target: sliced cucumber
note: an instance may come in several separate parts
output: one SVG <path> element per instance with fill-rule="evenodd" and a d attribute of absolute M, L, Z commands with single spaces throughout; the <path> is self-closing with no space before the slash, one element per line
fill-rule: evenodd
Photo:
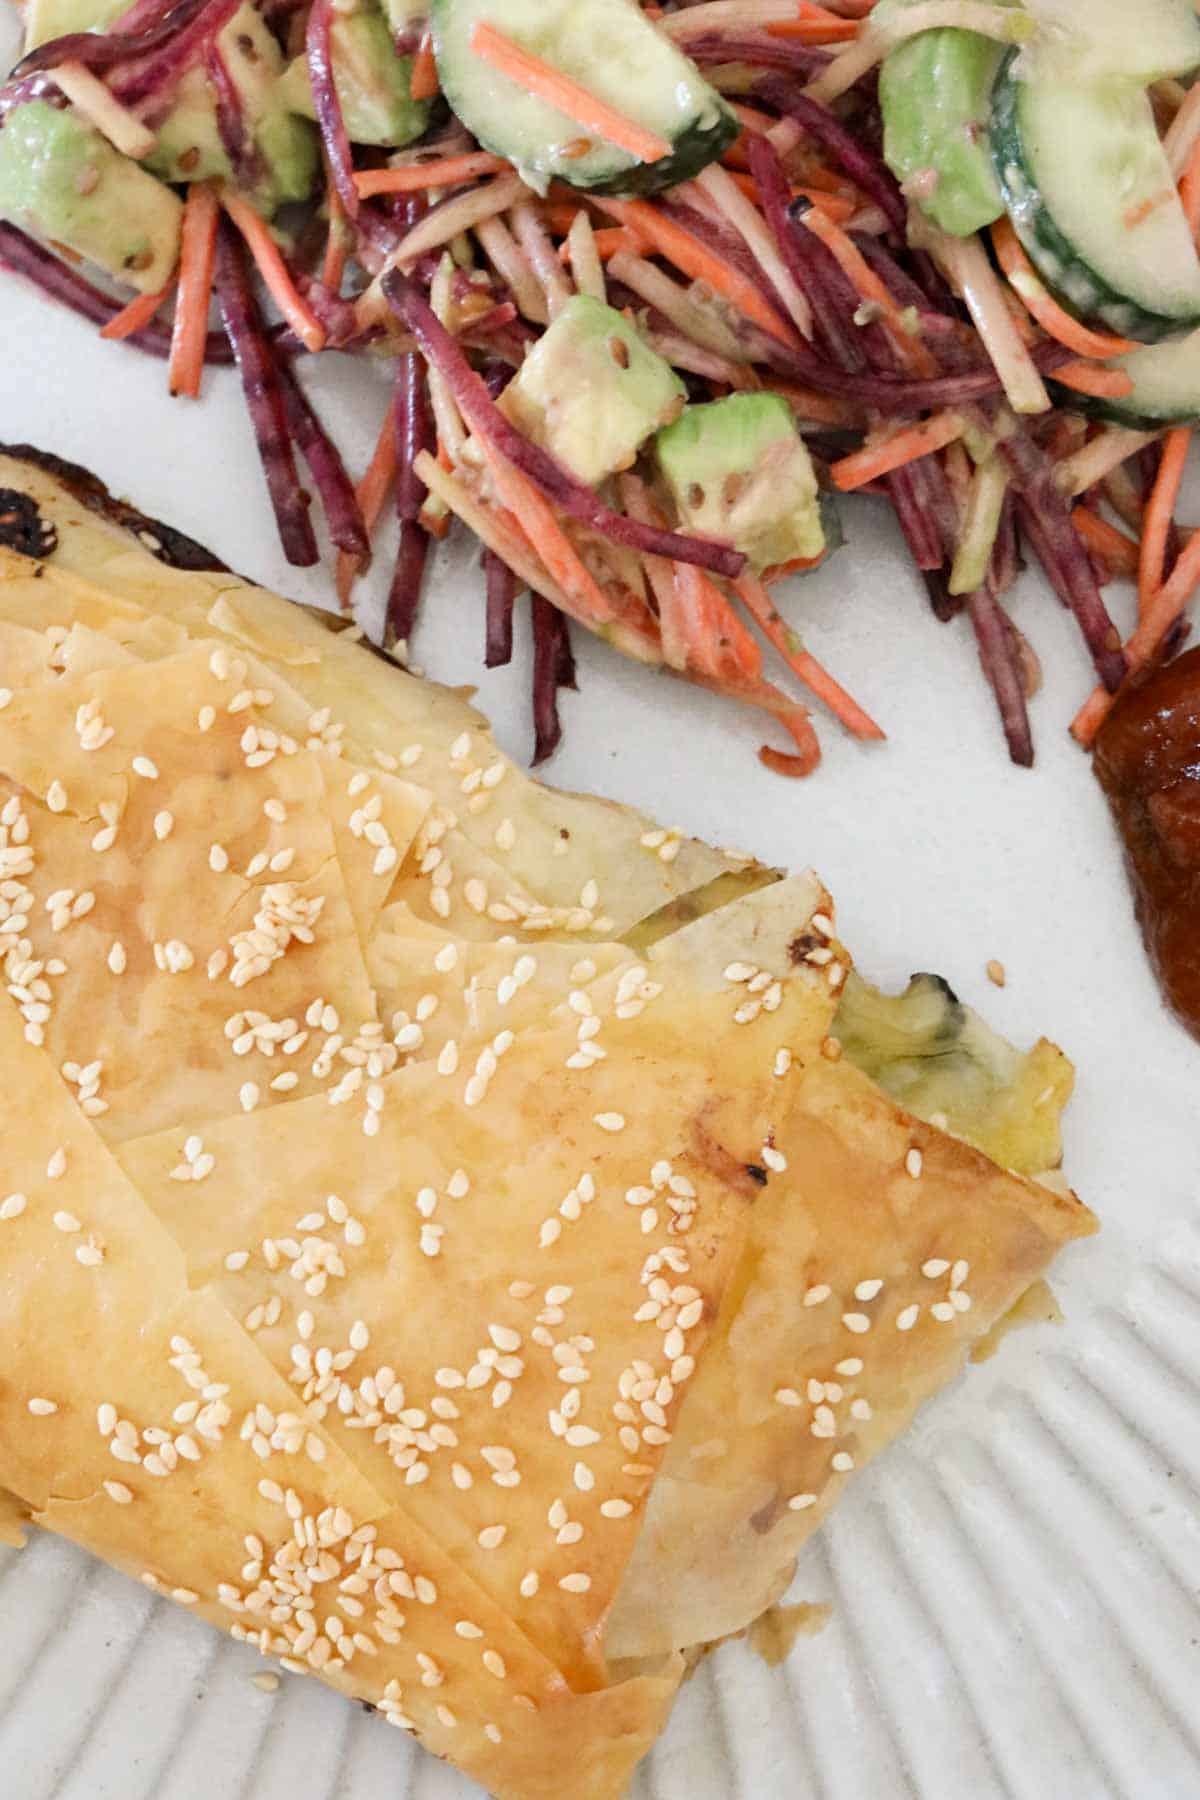
<path fill-rule="evenodd" d="M 1088 397 L 1055 385 L 1057 401 L 1065 407 L 1100 419 L 1138 429 L 1156 429 L 1164 425 L 1200 422 L 1200 331 L 1181 338 L 1140 349 L 1113 361 L 1112 367 L 1124 369 L 1134 381 L 1133 392 L 1118 400 Z"/>
<path fill-rule="evenodd" d="M 1007 209 L 1020 239 L 1041 275 L 1071 309 L 1124 336 L 1151 343 L 1200 325 L 1200 262 L 1155 125 L 1148 96 L 1139 85 L 1113 80 L 1084 86 L 1067 75 L 1029 70 L 1015 52 L 1008 57 L 995 82 L 991 128 L 993 158 Z"/>
<path fill-rule="evenodd" d="M 614 194 L 647 194 L 686 180 L 720 156 L 738 134 L 738 120 L 695 67 L 648 19 L 633 0 L 470 0 L 433 0 L 431 14 L 441 85 L 450 107 L 484 145 L 513 162 L 530 185 L 543 192 L 555 178 L 579 188 Z M 588 133 L 558 109 L 532 95 L 474 54 L 469 41 L 477 23 L 488 24 L 673 145 L 671 155 L 646 164 Z"/>
<path fill-rule="evenodd" d="M 1046 69 L 1057 66 L 1079 84 L 1116 77 L 1145 85 L 1169 76 L 1182 77 L 1200 65 L 1200 26 L 1190 0 L 1024 0 L 1027 9 L 1042 29 L 1036 49 L 1030 52 L 1031 62 Z"/>

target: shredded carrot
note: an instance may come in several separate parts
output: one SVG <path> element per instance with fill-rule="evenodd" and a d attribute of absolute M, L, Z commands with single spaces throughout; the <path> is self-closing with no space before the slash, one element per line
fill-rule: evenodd
<path fill-rule="evenodd" d="M 395 478 L 398 458 L 395 429 L 394 402 L 389 404 L 368 468 L 355 489 L 355 496 L 369 536 L 379 519 Z M 336 590 L 343 609 L 347 609 L 352 585 L 364 565 L 352 553 L 340 552 L 337 559 Z"/>
<path fill-rule="evenodd" d="M 223 190 L 221 203 L 244 238 L 265 285 L 291 329 L 309 351 L 316 352 L 324 348 L 326 331 L 309 307 L 295 285 L 282 256 L 263 219 L 251 205 L 229 190 Z"/>
<path fill-rule="evenodd" d="M 1159 468 L 1143 514 L 1138 576 L 1138 597 L 1139 617 L 1145 616 L 1162 582 L 1167 545 L 1192 435 L 1190 429 L 1179 427 L 1169 431 L 1164 439 Z"/>
<path fill-rule="evenodd" d="M 606 196 L 592 195 L 594 204 L 645 239 L 650 246 L 692 279 L 705 282 L 748 318 L 772 336 L 787 342 L 794 342 L 794 334 L 751 281 L 716 255 L 688 231 L 644 201 L 614 199 Z"/>
<path fill-rule="evenodd" d="M 838 19 L 828 14 L 826 21 L 805 17 L 792 21 L 768 23 L 765 29 L 769 35 L 815 46 L 825 45 L 853 40 L 858 34 L 858 26 L 854 21 Z"/>
<path fill-rule="evenodd" d="M 697 566 L 678 562 L 673 565 L 673 581 L 676 600 L 676 626 L 688 649 L 687 667 L 716 680 L 753 681 L 760 675 L 762 664 L 758 646 L 718 585 Z"/>
<path fill-rule="evenodd" d="M 569 77 L 497 31 L 487 22 L 476 23 L 469 42 L 472 52 L 533 95 L 561 111 L 581 127 L 645 163 L 658 162 L 672 153 L 669 141 L 637 123 Z"/>
<path fill-rule="evenodd" d="M 1200 532 L 1196 532 L 1180 555 L 1165 583 L 1157 589 L 1134 631 L 1124 647 L 1131 676 L 1146 667 L 1160 651 L 1166 637 L 1182 613 L 1200 581 Z M 1090 748 L 1100 727 L 1116 699 L 1102 687 L 1096 687 L 1072 723 L 1071 733 L 1083 747 Z"/>
<path fill-rule="evenodd" d="M 598 229 L 594 233 L 596 249 L 602 261 L 607 261 L 622 251 L 636 256 L 642 254 L 647 248 L 643 240 L 627 228 L 618 226 Z M 560 259 L 565 265 L 570 259 L 570 245 L 565 240 L 560 249 Z"/>
<path fill-rule="evenodd" d="M 1127 353 L 1139 347 L 1131 340 L 1089 329 L 1070 316 L 1052 297 L 1036 273 L 1019 241 L 1010 220 L 1005 218 L 992 225 L 991 233 L 998 260 L 1010 284 L 1032 316 L 1046 333 L 1081 357 L 1101 359 Z"/>
<path fill-rule="evenodd" d="M 1080 360 L 1063 365 L 1054 371 L 1054 379 L 1074 391 L 1093 396 L 1113 399 L 1126 398 L 1133 390 L 1133 379 L 1125 370 L 1107 367 L 1090 361 Z"/>
<path fill-rule="evenodd" d="M 771 391 L 785 398 L 799 417 L 816 423 L 842 427 L 860 427 L 863 422 L 863 413 L 861 408 L 836 396 L 823 393 L 772 376 L 770 384 Z"/>
<path fill-rule="evenodd" d="M 212 293 L 219 206 L 215 191 L 206 184 L 193 184 L 189 187 L 183 214 L 177 295 L 168 366 L 168 384 L 170 393 L 198 398 L 204 364 L 209 315 Z"/>
<path fill-rule="evenodd" d="M 532 482 L 489 443 L 484 436 L 478 439 L 482 447 L 493 482 L 503 506 L 512 514 L 532 547 L 558 585 L 574 600 L 584 622 L 595 629 L 612 619 L 613 610 L 596 581 L 578 555 L 549 504 Z"/>
<path fill-rule="evenodd" d="M 100 337 L 109 340 L 121 340 L 140 330 L 149 323 L 173 288 L 176 279 L 173 274 L 166 284 L 155 293 L 139 295 L 129 302 L 100 329 Z"/>
<path fill-rule="evenodd" d="M 415 101 L 431 99 L 438 94 L 440 85 L 433 44 L 432 31 L 427 27 L 422 34 L 413 58 L 410 77 L 410 96 Z"/>
<path fill-rule="evenodd" d="M 1132 578 L 1138 575 L 1140 550 L 1138 543 L 1086 506 L 1081 505 L 1072 510 L 1072 522 L 1088 549 L 1101 557 L 1116 574 Z"/>
<path fill-rule="evenodd" d="M 502 158 L 487 152 L 471 152 L 462 155 L 398 168 L 372 170 L 355 172 L 353 180 L 360 198 L 366 199 L 383 194 L 397 194 L 417 192 L 433 187 L 455 186 L 490 175 L 510 171 L 512 166 Z"/>
<path fill-rule="evenodd" d="M 893 344 L 903 362 L 915 373 L 929 377 L 936 372 L 932 360 L 924 347 L 905 327 L 902 314 L 889 290 L 867 262 L 849 236 L 819 208 L 812 206 L 803 215 L 803 223 L 825 245 L 862 298 L 876 306 Z"/>
<path fill-rule="evenodd" d="M 850 491 L 936 451 L 962 436 L 965 421 L 957 412 L 945 411 L 916 425 L 900 430 L 830 465 L 830 476 L 841 491 Z"/>
<path fill-rule="evenodd" d="M 1191 149 L 1179 183 L 1179 194 L 1193 237 L 1200 231 L 1200 136 Z"/>
<path fill-rule="evenodd" d="M 752 576 L 744 575 L 734 583 L 735 591 L 768 639 L 798 677 L 834 714 L 854 736 L 863 739 L 883 740 L 885 733 L 867 713 L 803 646 L 799 638 L 781 616 L 763 582 Z"/>

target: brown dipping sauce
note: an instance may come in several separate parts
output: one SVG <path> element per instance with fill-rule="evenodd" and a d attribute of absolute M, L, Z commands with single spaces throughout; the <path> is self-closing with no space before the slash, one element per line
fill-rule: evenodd
<path fill-rule="evenodd" d="M 1137 914 L 1149 956 L 1167 1000 L 1194 1036 L 1200 1037 L 1200 647 L 1163 666 L 1144 685 L 1125 696 L 1113 707 L 1096 740 L 1095 772 L 1109 800 L 1123 840 L 1135 894 Z"/>

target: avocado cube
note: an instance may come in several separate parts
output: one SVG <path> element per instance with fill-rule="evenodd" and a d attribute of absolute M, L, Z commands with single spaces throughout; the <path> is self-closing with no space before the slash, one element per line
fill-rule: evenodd
<path fill-rule="evenodd" d="M 398 55 L 391 34 L 381 14 L 373 9 L 335 14 L 331 29 L 331 45 L 334 80 L 348 137 L 354 143 L 393 147 L 406 146 L 424 133 L 430 116 L 430 102 L 411 98 L 412 57 Z M 279 87 L 285 106 L 307 118 L 315 118 L 307 58 L 300 55 L 290 64 Z"/>
<path fill-rule="evenodd" d="M 658 434 L 655 447 L 659 466 L 675 500 L 681 519 L 694 531 L 729 541 L 746 555 L 756 571 L 795 559 L 818 557 L 826 547 L 814 469 L 788 404 L 777 395 L 742 392 L 712 403 L 688 407 L 676 421 Z"/>
<path fill-rule="evenodd" d="M 179 249 L 182 203 L 171 190 L 111 146 L 103 136 L 71 111 L 35 100 L 10 111 L 0 135 L 0 215 L 21 228 L 62 245 L 119 280 L 147 294 L 163 287 L 175 266 Z"/>
<path fill-rule="evenodd" d="M 267 216 L 285 202 L 307 199 L 312 190 L 319 162 L 314 128 L 287 108 L 280 92 L 284 54 L 254 6 L 242 5 L 216 40 L 261 162 L 262 174 L 247 197 Z M 233 173 L 217 122 L 215 95 L 203 67 L 189 68 L 178 85 L 171 108 L 158 127 L 156 144 L 145 163 L 165 180 L 178 183 L 210 179 L 232 181 Z"/>
<path fill-rule="evenodd" d="M 501 406 L 512 423 L 553 454 L 580 480 L 593 485 L 632 465 L 644 440 L 680 413 L 686 398 L 685 386 L 667 362 L 646 344 L 638 331 L 620 313 L 591 296 L 578 295 L 569 300 L 544 333 L 501 398 Z"/>

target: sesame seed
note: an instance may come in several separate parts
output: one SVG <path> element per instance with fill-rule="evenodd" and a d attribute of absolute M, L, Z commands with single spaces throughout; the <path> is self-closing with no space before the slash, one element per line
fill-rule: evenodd
<path fill-rule="evenodd" d="M 131 766 L 134 773 L 144 779 L 153 780 L 158 778 L 159 771 L 156 765 L 149 757 L 139 754 L 133 758 Z"/>
<path fill-rule="evenodd" d="M 849 1378 L 862 1374 L 864 1366 L 862 1359 L 858 1358 L 847 1358 L 835 1365 L 835 1372 Z"/>
<path fill-rule="evenodd" d="M 0 1220 L 9 1221 L 18 1217 L 25 1211 L 28 1203 L 25 1194 L 15 1193 L 6 1197 L 0 1204 Z"/>
<path fill-rule="evenodd" d="M 850 1312 L 842 1314 L 842 1322 L 849 1331 L 858 1334 L 868 1333 L 871 1328 L 871 1320 L 868 1315 L 855 1312 Z"/>
<path fill-rule="evenodd" d="M 102 1484 L 104 1491 L 116 1504 L 127 1505 L 133 1502 L 134 1494 L 126 1485 L 118 1481 L 106 1479 Z"/>
<path fill-rule="evenodd" d="M 825 1284 L 819 1284 L 811 1287 L 805 1292 L 802 1303 L 806 1307 L 812 1307 L 823 1303 L 831 1297 L 832 1288 Z"/>
<path fill-rule="evenodd" d="M 781 1173 L 787 1170 L 788 1165 L 786 1157 L 770 1144 L 765 1144 L 762 1148 L 761 1155 L 763 1163 L 774 1172 Z"/>
<path fill-rule="evenodd" d="M 837 1473 L 847 1473 L 855 1467 L 854 1458 L 848 1453 L 843 1451 L 835 1453 L 831 1460 L 831 1466 Z"/>
<path fill-rule="evenodd" d="M 260 1691 L 270 1694 L 277 1692 L 280 1686 L 279 1676 L 272 1671 L 263 1671 L 251 1676 L 251 1683 Z"/>
<path fill-rule="evenodd" d="M 923 1159 L 921 1151 L 914 1146 L 908 1152 L 905 1159 L 905 1168 L 908 1175 L 913 1179 L 918 1179 L 921 1175 L 923 1167 Z"/>
<path fill-rule="evenodd" d="M 897 1317 L 896 1324 L 898 1330 L 902 1332 L 910 1331 L 917 1323 L 921 1309 L 919 1305 L 913 1303 L 903 1309 Z"/>
<path fill-rule="evenodd" d="M 1006 971 L 1004 965 L 996 959 L 990 959 L 986 965 L 986 972 L 988 980 L 998 988 L 1003 988 L 1006 984 Z"/>
<path fill-rule="evenodd" d="M 55 779 L 50 783 L 46 796 L 46 804 L 49 810 L 57 814 L 65 811 L 68 803 L 66 791 L 60 780 Z"/>
<path fill-rule="evenodd" d="M 946 1260 L 936 1258 L 927 1260 L 922 1266 L 921 1271 L 922 1275 L 928 1279 L 935 1280 L 947 1273 L 952 1265 Z"/>
<path fill-rule="evenodd" d="M 950 1273 L 950 1289 L 957 1289 L 961 1287 L 967 1278 L 970 1265 L 966 1260 L 960 1259 L 954 1263 Z"/>
<path fill-rule="evenodd" d="M 561 1578 L 558 1583 L 559 1588 L 565 1592 L 579 1594 L 585 1593 L 591 1589 L 591 1578 L 584 1572 L 573 1572 Z"/>
<path fill-rule="evenodd" d="M 951 1322 L 956 1315 L 956 1308 L 949 1302 L 936 1302 L 929 1308 L 933 1318 L 939 1322 Z"/>
<path fill-rule="evenodd" d="M 817 1495 L 810 1493 L 799 1493 L 789 1498 L 788 1505 L 791 1510 L 798 1511 L 806 1510 L 817 1503 Z"/>
<path fill-rule="evenodd" d="M 626 1121 L 624 1115 L 618 1112 L 606 1112 L 594 1115 L 594 1123 L 603 1130 L 609 1133 L 617 1133 L 624 1129 Z"/>
<path fill-rule="evenodd" d="M 81 1230 L 80 1221 L 72 1214 L 64 1210 L 59 1210 L 53 1216 L 53 1223 L 56 1229 L 67 1234 L 75 1233 Z"/>
<path fill-rule="evenodd" d="M 865 1303 L 877 1297 L 882 1290 L 884 1285 L 882 1280 L 873 1278 L 859 1282 L 854 1289 L 855 1298 Z"/>
<path fill-rule="evenodd" d="M 507 1534 L 507 1529 L 504 1525 L 496 1524 L 484 1528 L 479 1532 L 477 1540 L 481 1548 L 488 1550 L 498 1548 L 504 1541 Z"/>
<path fill-rule="evenodd" d="M 775 1402 L 786 1407 L 799 1408 L 803 1403 L 801 1396 L 794 1388 L 785 1387 L 776 1390 L 774 1394 Z"/>
<path fill-rule="evenodd" d="M 28 1401 L 28 1411 L 35 1416 L 51 1416 L 59 1411 L 57 1403 L 45 1398 L 35 1397 Z"/>
<path fill-rule="evenodd" d="M 156 838 L 160 841 L 164 841 L 171 833 L 174 827 L 174 815 L 168 810 L 162 810 L 156 814 L 153 823 L 153 827 Z"/>
<path fill-rule="evenodd" d="M 225 872 L 229 866 L 229 859 L 228 852 L 221 845 L 214 843 L 210 848 L 208 855 L 208 863 L 210 870 L 216 873 Z"/>

